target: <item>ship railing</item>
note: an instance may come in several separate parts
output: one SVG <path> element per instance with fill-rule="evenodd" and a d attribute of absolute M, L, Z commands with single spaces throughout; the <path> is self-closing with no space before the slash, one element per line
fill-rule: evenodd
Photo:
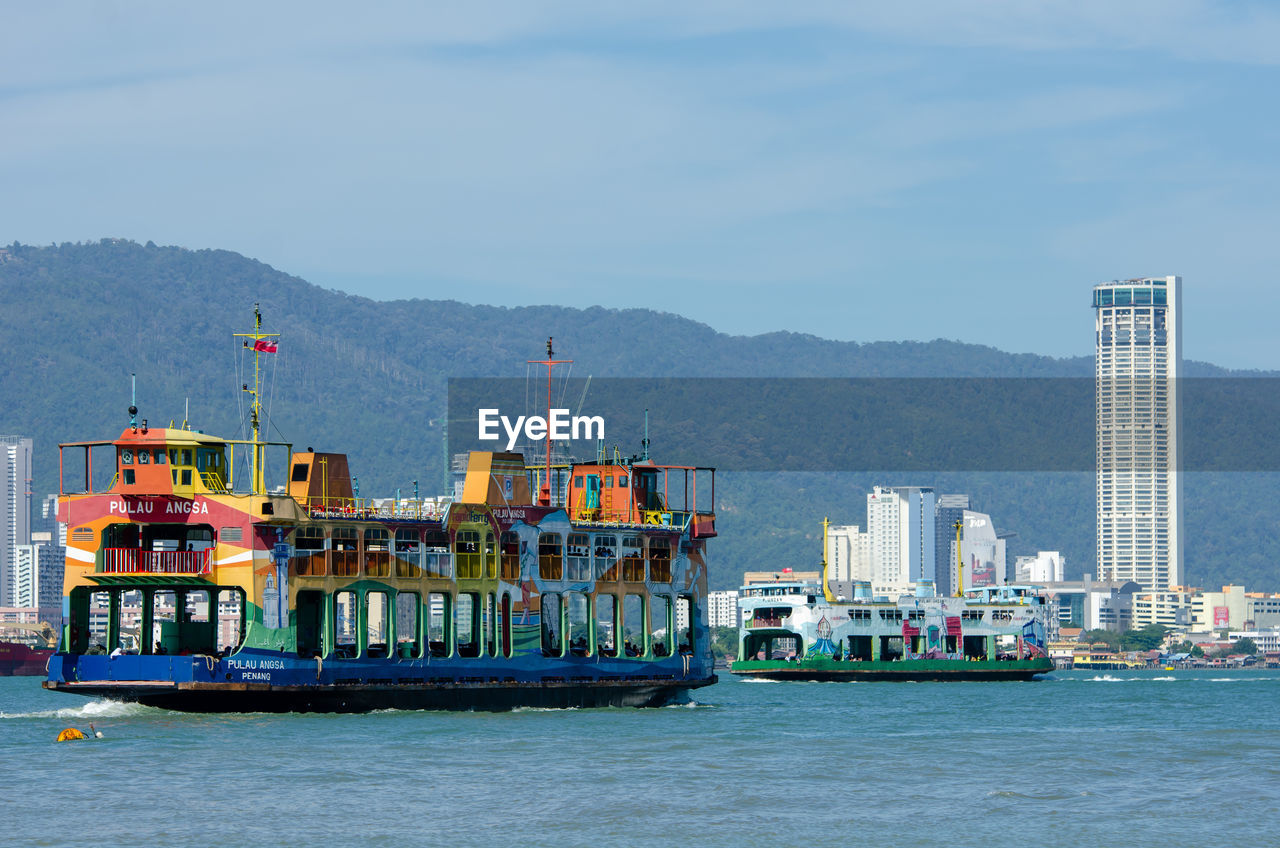
<path fill-rule="evenodd" d="M 104 552 L 102 573 L 130 574 L 136 573 L 181 574 L 209 574 L 211 567 L 211 550 L 193 551 L 160 551 L 132 548 L 106 548 Z"/>

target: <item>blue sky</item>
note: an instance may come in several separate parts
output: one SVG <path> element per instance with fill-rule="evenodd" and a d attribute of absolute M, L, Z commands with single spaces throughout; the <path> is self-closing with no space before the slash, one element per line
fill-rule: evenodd
<path fill-rule="evenodd" d="M 234 250 L 326 287 L 378 298 L 451 298 L 476 303 L 642 306 L 685 315 L 727 332 L 752 334 L 783 329 L 854 341 L 949 338 L 1059 356 L 1092 354 L 1091 284 L 1119 277 L 1177 274 L 1184 276 L 1184 355 L 1233 367 L 1280 368 L 1276 235 L 1280 230 L 1280 4 L 1166 2 L 776 3 L 246 4 L 48 3 L 9 7 L 0 68 L 0 242 L 48 243 L 105 237 Z"/>

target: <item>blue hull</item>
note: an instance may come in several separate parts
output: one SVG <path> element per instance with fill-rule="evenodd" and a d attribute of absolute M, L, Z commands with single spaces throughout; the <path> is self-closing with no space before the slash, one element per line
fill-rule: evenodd
<path fill-rule="evenodd" d="M 194 712 L 357 712 L 380 709 L 507 710 L 520 707 L 662 706 L 692 690 L 716 682 L 709 664 L 675 657 L 655 661 L 601 657 L 426 658 L 415 660 L 378 658 L 309 660 L 275 652 L 247 649 L 229 657 L 146 655 L 117 656 L 55 654 L 50 663 L 46 689 Z"/>

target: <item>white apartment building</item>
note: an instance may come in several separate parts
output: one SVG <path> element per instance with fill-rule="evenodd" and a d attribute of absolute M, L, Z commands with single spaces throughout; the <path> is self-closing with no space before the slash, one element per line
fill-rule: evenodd
<path fill-rule="evenodd" d="M 1180 585 L 1182 572 L 1181 481 L 1179 472 L 1179 379 L 1181 363 L 1181 277 L 1171 276 L 1114 281 L 1094 286 L 1095 334 L 1097 539 L 1098 543 L 1097 580 L 1134 581 L 1147 590 L 1165 590 Z"/>
<path fill-rule="evenodd" d="M 14 559 L 17 546 L 30 545 L 30 512 L 33 444 L 32 439 L 20 436 L 0 436 L 0 607 L 15 607 L 12 596 Z"/>
<path fill-rule="evenodd" d="M 827 530 L 827 577 L 829 581 L 871 581 L 870 548 L 871 544 L 870 533 L 861 531 L 859 525 L 830 525 Z"/>
<path fill-rule="evenodd" d="M 923 579 L 934 580 L 936 573 L 935 542 L 935 519 L 936 497 L 933 489 L 922 487 L 875 487 L 867 496 L 867 531 L 869 535 L 870 575 L 873 595 L 894 597 L 911 592 L 916 581 Z"/>
<path fill-rule="evenodd" d="M 738 604 L 739 593 L 736 589 L 727 591 L 713 591 L 708 594 L 708 625 L 714 627 L 739 627 L 741 619 Z"/>
<path fill-rule="evenodd" d="M 1219 592 L 1198 591 L 1191 597 L 1191 621 L 1193 629 L 1197 632 L 1204 632 L 1225 628 L 1239 630 L 1244 628 L 1246 620 L 1247 599 L 1244 587 L 1239 585 L 1227 585 Z"/>
<path fill-rule="evenodd" d="M 1059 551 L 1040 551 L 1034 556 L 1020 556 L 1015 559 L 1015 581 L 1022 583 L 1031 583 L 1064 582 L 1064 561 Z"/>
<path fill-rule="evenodd" d="M 33 534 L 32 544 L 15 546 L 13 565 L 10 578 L 10 596 L 13 602 L 12 607 L 37 609 L 38 620 L 48 622 L 56 629 L 60 629 L 65 549 L 52 543 L 48 533 L 39 532 Z"/>
<path fill-rule="evenodd" d="M 1137 628 L 1157 624 L 1172 628 L 1184 628 L 1191 624 L 1191 615 L 1192 601 L 1195 594 L 1192 590 L 1174 589 L 1167 591 L 1142 591 L 1133 593 L 1132 627 Z"/>

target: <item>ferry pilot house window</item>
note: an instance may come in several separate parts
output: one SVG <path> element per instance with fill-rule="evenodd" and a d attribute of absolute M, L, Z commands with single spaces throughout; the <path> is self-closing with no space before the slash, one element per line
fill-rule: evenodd
<path fill-rule="evenodd" d="M 635 582 L 644 582 L 643 540 L 638 536 L 623 536 L 622 541 L 622 575 L 624 581 Z"/>
<path fill-rule="evenodd" d="M 671 547 L 670 540 L 664 537 L 655 537 L 648 540 L 649 567 L 649 579 L 654 582 L 671 583 Z"/>
<path fill-rule="evenodd" d="M 542 533 L 539 538 L 539 578 L 544 579 L 562 579 L 562 536 L 557 533 Z"/>
<path fill-rule="evenodd" d="M 591 579 L 589 537 L 585 534 L 575 534 L 568 534 L 566 545 L 568 579 L 574 581 L 584 581 Z"/>
<path fill-rule="evenodd" d="M 395 576 L 399 578 L 415 578 L 421 576 L 420 558 L 422 545 L 418 530 L 411 528 L 400 528 L 395 531 Z"/>
<path fill-rule="evenodd" d="M 612 535 L 600 535 L 595 537 L 593 556 L 595 564 L 595 576 L 597 580 L 614 581 L 618 580 L 618 572 L 617 537 Z"/>
<path fill-rule="evenodd" d="M 452 576 L 450 545 L 447 533 L 443 530 L 427 530 L 424 536 L 424 564 L 428 577 L 437 577 L 446 578 Z"/>
<path fill-rule="evenodd" d="M 481 575 L 480 535 L 476 530 L 458 530 L 455 539 L 455 558 L 458 579 L 479 579 Z"/>
<path fill-rule="evenodd" d="M 520 577 L 520 542 L 519 537 L 514 531 L 503 532 L 500 538 L 501 558 L 501 579 L 511 581 L 518 581 Z"/>
<path fill-rule="evenodd" d="M 390 558 L 388 536 L 387 530 L 382 528 L 367 528 L 364 533 L 365 566 L 367 575 L 375 577 L 390 577 Z"/>
<path fill-rule="evenodd" d="M 323 527 L 313 526 L 298 527 L 295 535 L 292 561 L 294 574 L 301 576 L 321 576 L 325 575 L 324 532 Z"/>

